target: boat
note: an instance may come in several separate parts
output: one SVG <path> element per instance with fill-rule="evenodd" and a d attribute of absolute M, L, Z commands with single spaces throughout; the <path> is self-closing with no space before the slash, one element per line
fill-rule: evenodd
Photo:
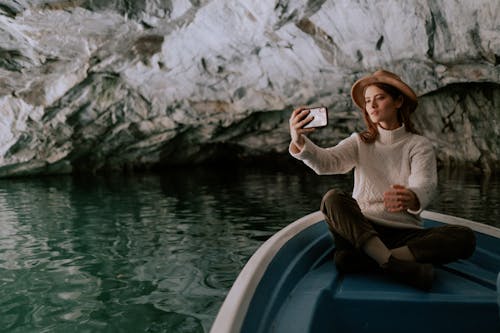
<path fill-rule="evenodd" d="M 422 212 L 424 227 L 451 224 L 470 226 L 476 234 L 477 242 L 476 251 L 469 259 L 435 267 L 435 277 L 432 289 L 428 293 L 394 281 L 381 273 L 365 274 L 340 274 L 333 263 L 334 243 L 321 212 L 317 211 L 303 217 L 279 231 L 266 241 L 253 255 L 241 271 L 227 295 L 215 319 L 210 332 L 215 333 L 312 332 L 316 333 L 329 332 L 420 332 L 500 332 L 500 296 L 497 285 L 500 281 L 500 229 L 453 216 L 427 211 Z"/>

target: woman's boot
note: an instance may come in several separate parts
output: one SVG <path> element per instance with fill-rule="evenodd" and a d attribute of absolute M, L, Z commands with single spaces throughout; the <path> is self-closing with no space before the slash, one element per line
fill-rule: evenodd
<path fill-rule="evenodd" d="M 383 265 L 382 266 L 383 271 L 387 273 L 392 277 L 400 281 L 422 290 L 427 291 L 431 289 L 434 277 L 434 270 L 432 264 L 425 264 L 412 261 L 408 261 L 400 260 L 392 256 L 391 255 L 388 262 Z"/>

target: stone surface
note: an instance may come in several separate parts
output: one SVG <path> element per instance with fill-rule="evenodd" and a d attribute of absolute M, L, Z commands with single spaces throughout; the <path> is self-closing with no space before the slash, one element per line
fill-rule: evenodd
<path fill-rule="evenodd" d="M 142 169 L 160 165 L 196 163 L 214 159 L 246 159 L 271 154 L 286 154 L 289 140 L 288 118 L 293 108 L 299 105 L 328 105 L 332 126 L 315 133 L 313 138 L 322 145 L 331 145 L 352 132 L 363 128 L 360 114 L 349 99 L 350 87 L 356 79 L 379 68 L 395 71 L 416 90 L 421 102 L 414 119 L 421 131 L 434 142 L 441 163 L 447 165 L 466 163 L 474 165 L 487 172 L 500 165 L 500 3 L 495 0 L 463 1 L 374 1 L 326 0 L 226 1 L 222 0 L 68 1 L 0 1 L 0 176 L 114 169 Z"/>

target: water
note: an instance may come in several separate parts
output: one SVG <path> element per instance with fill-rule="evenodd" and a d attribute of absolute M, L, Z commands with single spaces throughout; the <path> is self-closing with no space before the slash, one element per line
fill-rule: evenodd
<path fill-rule="evenodd" d="M 337 176 L 319 177 L 306 169 L 282 170 L 275 169 L 239 168 L 225 170 L 206 168 L 168 170 L 162 175 L 74 177 L 67 176 L 23 179 L 0 180 L 0 329 L 5 332 L 208 332 L 225 295 L 245 263 L 260 244 L 281 228 L 305 214 L 317 210 L 322 194 L 333 186 L 350 191 L 352 176 Z M 498 178 L 484 179 L 458 172 L 444 173 L 440 175 L 440 195 L 431 209 L 498 226 L 500 214 L 500 186 Z"/>

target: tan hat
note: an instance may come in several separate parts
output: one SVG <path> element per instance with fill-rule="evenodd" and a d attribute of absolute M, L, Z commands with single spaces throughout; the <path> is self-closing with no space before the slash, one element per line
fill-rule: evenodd
<path fill-rule="evenodd" d="M 410 112 L 414 112 L 418 104 L 417 97 L 414 91 L 395 74 L 391 72 L 384 70 L 378 70 L 371 75 L 366 76 L 356 81 L 352 87 L 351 91 L 351 95 L 353 100 L 358 107 L 363 110 L 365 105 L 364 91 L 366 87 L 374 83 L 382 83 L 390 85 L 398 89 L 403 94 L 406 96 L 409 103 Z"/>

